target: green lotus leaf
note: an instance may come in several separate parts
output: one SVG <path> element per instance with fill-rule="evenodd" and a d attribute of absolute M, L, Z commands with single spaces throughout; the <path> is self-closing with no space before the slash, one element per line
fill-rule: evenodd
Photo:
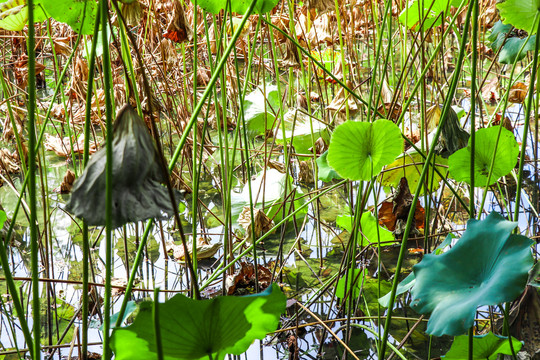
<path fill-rule="evenodd" d="M 349 269 L 347 276 L 343 275 L 337 283 L 336 288 L 336 295 L 339 299 L 343 299 L 347 296 L 352 296 L 353 299 L 357 299 L 360 294 L 365 277 L 365 273 L 364 269 Z"/>
<path fill-rule="evenodd" d="M 409 275 L 398 284 L 396 292 L 396 296 L 400 295 L 410 290 L 414 286 L 415 282 L 415 277 L 413 271 Z M 432 252 L 436 255 L 441 255 L 443 252 L 447 246 L 451 245 L 454 235 L 449 233 L 445 240 Z M 379 303 L 384 307 L 388 307 L 390 299 L 391 292 L 389 292 L 384 296 L 378 299 Z"/>
<path fill-rule="evenodd" d="M 72 27 L 77 32 L 85 34 L 92 34 L 97 10 L 96 2 L 92 0 L 34 0 L 34 22 L 40 22 L 52 16 L 55 20 L 66 23 Z M 28 20 L 28 9 L 26 0 L 12 0 L 4 1 L 0 0 L 0 28 L 12 31 L 19 31 L 23 29 Z M 83 11 L 85 7 L 86 2 L 86 8 L 84 20 L 84 24 L 82 24 L 83 16 Z"/>
<path fill-rule="evenodd" d="M 261 294 L 240 297 L 230 296 L 219 297 L 208 300 L 194 300 L 178 294 L 159 306 L 159 320 L 163 354 L 165 360 L 182 359 L 223 359 L 227 353 L 238 355 L 246 351 L 255 339 L 261 339 L 277 328 L 281 313 L 285 310 L 286 298 L 277 285 L 274 284 Z M 143 302 L 134 323 L 128 327 L 115 329 L 111 337 L 111 345 L 117 360 L 145 360 L 157 358 L 157 352 L 152 314 L 152 302 Z"/>
<path fill-rule="evenodd" d="M 316 163 L 318 167 L 318 176 L 319 180 L 321 180 L 325 182 L 329 182 L 335 179 L 341 179 L 341 178 L 333 168 L 328 165 L 327 157 L 328 153 L 327 149 L 321 156 L 316 159 Z"/>
<path fill-rule="evenodd" d="M 499 53 L 498 61 L 503 64 L 512 64 L 516 61 L 522 60 L 526 55 L 528 51 L 533 51 L 535 47 L 536 35 L 532 35 L 530 38 L 510 37 L 507 38 L 507 33 L 513 29 L 513 26 L 509 24 L 504 24 L 499 20 L 495 24 L 491 30 L 491 34 L 487 37 L 491 42 L 491 47 L 494 52 L 498 52 L 500 47 L 503 46 Z M 521 53 L 519 52 L 524 43 L 525 44 Z"/>
<path fill-rule="evenodd" d="M 456 336 L 464 334 L 473 325 L 477 306 L 494 305 L 513 300 L 522 293 L 527 281 L 529 269 L 534 265 L 530 247 L 533 241 L 524 236 L 511 233 L 518 223 L 507 221 L 496 213 L 492 213 L 482 221 L 468 220 L 467 229 L 457 243 L 448 251 L 440 255 L 426 254 L 421 262 L 413 267 L 416 282 L 411 291 L 412 297 L 411 307 L 421 314 L 431 313 L 426 333 L 437 336 L 446 335 Z"/>
<path fill-rule="evenodd" d="M 510 24 L 516 28 L 524 30 L 533 34 L 535 34 L 537 29 L 537 23 L 535 23 L 535 19 L 540 9 L 540 0 L 505 0 L 500 2 L 496 5 L 499 11 L 502 22 L 506 24 Z"/>
<path fill-rule="evenodd" d="M 407 179 L 411 193 L 415 193 L 418 186 L 420 176 L 424 163 L 424 158 L 418 152 L 413 149 L 404 154 L 388 165 L 386 169 L 379 179 L 380 183 L 384 186 L 388 186 L 397 187 L 402 177 Z M 432 165 L 429 165 L 428 174 L 433 174 L 434 180 L 428 179 L 429 188 L 432 192 L 439 188 L 442 177 L 436 172 L 434 170 Z M 440 156 L 435 156 L 435 167 L 442 175 L 446 177 L 448 160 Z M 425 185 L 420 194 L 423 194 L 427 187 Z"/>
<path fill-rule="evenodd" d="M 508 338 L 490 333 L 484 335 L 474 336 L 473 341 L 473 359 L 494 360 L 498 359 L 498 354 L 512 355 L 512 352 Z M 463 335 L 455 338 L 450 349 L 442 358 L 446 360 L 469 360 L 469 335 Z M 513 348 L 516 353 L 520 350 L 523 344 L 518 340 L 513 337 L 511 339 Z"/>
<path fill-rule="evenodd" d="M 0 0 L 0 29 L 3 29 L 11 31 L 19 31 L 23 29 L 28 20 L 28 8 L 26 5 L 26 0 Z M 34 20 L 36 23 L 44 20 L 48 17 L 45 15 L 41 6 L 39 6 L 42 0 L 34 0 Z"/>
<path fill-rule="evenodd" d="M 404 145 L 399 127 L 391 121 L 383 119 L 379 119 L 372 123 L 364 122 L 347 121 L 336 128 L 333 133 L 329 147 L 327 160 L 330 166 L 335 169 L 338 174 L 344 178 L 352 180 L 369 180 L 380 172 L 384 166 L 393 161 L 399 154 L 403 152 Z"/>
<path fill-rule="evenodd" d="M 7 219 L 7 217 L 6 213 L 2 210 L 0 210 L 0 229 L 2 229 L 4 224 Z"/>
<path fill-rule="evenodd" d="M 379 285 L 381 292 L 385 292 L 391 289 L 391 283 L 387 281 L 374 278 L 368 277 L 364 269 L 349 269 L 347 276 L 343 275 L 339 280 L 336 286 L 336 296 L 342 300 L 351 295 L 353 299 L 358 299 L 361 293 L 363 299 L 359 304 L 360 308 L 365 312 L 371 314 L 376 314 L 378 309 L 379 305 L 376 301 L 379 291 Z"/>
<path fill-rule="evenodd" d="M 151 136 L 144 122 L 133 107 L 128 104 L 119 111 L 114 125 L 113 142 L 113 183 L 112 188 L 113 199 L 112 226 L 116 228 L 130 222 L 142 221 L 151 218 L 165 219 L 171 216 L 174 212 L 167 189 L 159 183 L 165 181 L 159 162 L 159 157 Z M 89 161 L 83 173 L 74 183 L 71 197 L 66 206 L 66 210 L 78 217 L 86 220 L 89 225 L 105 225 L 106 148 L 104 147 L 94 154 Z"/>
<path fill-rule="evenodd" d="M 8 1 L 0 3 L 0 28 L 5 29 L 11 31 L 19 31 L 23 29 L 26 24 L 28 20 L 28 8 L 26 5 L 26 1 L 8 0 Z"/>
<path fill-rule="evenodd" d="M 273 130 L 276 118 L 275 115 L 279 109 L 280 98 L 279 98 L 277 86 L 273 85 L 269 85 L 264 88 L 258 88 L 247 95 L 244 100 L 244 118 L 249 137 L 254 137 L 258 135 L 264 135 L 267 130 Z"/>
<path fill-rule="evenodd" d="M 476 132 L 474 163 L 475 186 L 483 187 L 494 184 L 499 178 L 508 174 L 516 165 L 519 149 L 517 142 L 513 134 L 507 129 L 496 126 L 488 128 L 480 129 Z M 458 181 L 463 181 L 469 184 L 471 183 L 470 172 L 471 149 L 469 139 L 469 146 L 456 152 L 449 157 L 449 170 L 452 177 Z M 494 157 L 492 174 L 488 182 L 488 177 L 493 157 Z M 499 138 L 499 129 L 501 132 Z"/>
<path fill-rule="evenodd" d="M 395 240 L 394 236 L 392 232 L 380 226 L 375 216 L 369 211 L 367 211 L 362 214 L 360 221 L 360 228 L 358 232 L 358 244 L 363 243 L 363 245 L 367 245 L 366 241 L 375 244 L 381 243 L 381 246 L 390 246 Z M 341 227 L 350 232 L 352 232 L 354 218 L 350 215 L 341 215 L 336 218 L 336 224 Z"/>
<path fill-rule="evenodd" d="M 285 124 L 285 132 L 283 132 L 281 128 L 276 131 L 276 144 L 285 144 L 284 137 L 288 143 L 293 145 L 296 154 L 312 154 L 311 148 L 314 146 L 314 141 L 322 137 L 326 141 L 328 141 L 330 137 L 326 124 L 314 119 L 297 109 L 289 109 L 282 118 Z"/>
<path fill-rule="evenodd" d="M 424 17 L 425 19 L 423 26 L 423 30 L 426 30 L 433 26 L 437 26 L 442 24 L 442 19 L 448 15 L 451 6 L 459 6 L 461 2 L 460 0 L 441 0 L 423 1 L 415 0 L 410 2 L 408 7 L 402 11 L 398 18 L 400 22 L 410 28 L 414 28 Z M 424 9 L 421 11 L 421 4 L 423 4 Z M 444 16 L 438 16 L 443 12 Z"/>
<path fill-rule="evenodd" d="M 68 24 L 75 32 L 87 35 L 92 35 L 97 14 L 97 8 L 95 0 L 39 0 L 46 11 L 48 15 L 52 17 L 56 20 Z"/>
<path fill-rule="evenodd" d="M 283 220 L 284 206 L 286 215 L 304 204 L 305 200 L 301 189 L 293 184 L 293 179 L 290 175 L 284 174 L 275 169 L 268 169 L 261 172 L 250 182 L 252 191 L 251 192 L 252 199 L 251 200 L 255 208 L 263 209 L 264 213 L 275 222 Z M 241 193 L 233 193 L 231 199 L 231 211 L 233 226 L 237 226 L 238 217 L 244 207 L 250 205 L 250 192 L 248 184 L 245 184 Z M 302 218 L 306 215 L 307 210 L 297 212 L 296 218 Z"/>
<path fill-rule="evenodd" d="M 226 8 L 233 12 L 244 14 L 249 7 L 253 0 L 238 0 L 230 1 L 230 6 L 227 7 L 228 0 L 197 0 L 197 4 L 201 7 L 210 12 L 214 14 L 218 14 L 222 10 Z M 279 0 L 257 0 L 253 13 L 259 14 L 263 14 L 268 12 L 274 8 Z"/>

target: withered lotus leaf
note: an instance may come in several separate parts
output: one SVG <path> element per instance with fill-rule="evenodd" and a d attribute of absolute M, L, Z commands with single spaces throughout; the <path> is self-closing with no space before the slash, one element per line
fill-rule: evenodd
<path fill-rule="evenodd" d="M 151 136 L 144 122 L 132 106 L 128 104 L 119 111 L 114 125 L 113 138 L 113 145 L 112 226 L 116 228 L 130 222 L 142 221 L 150 218 L 165 219 L 171 216 L 174 211 L 166 188 L 160 184 L 165 181 L 159 162 L 159 157 Z M 84 171 L 74 184 L 71 198 L 65 209 L 74 215 L 87 221 L 89 225 L 95 226 L 100 225 L 104 226 L 106 221 L 105 213 L 106 159 L 106 148 L 104 147 L 95 153 L 89 161 Z"/>

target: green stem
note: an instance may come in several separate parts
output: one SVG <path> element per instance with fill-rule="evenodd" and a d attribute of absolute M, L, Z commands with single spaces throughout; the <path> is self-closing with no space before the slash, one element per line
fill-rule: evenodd
<path fill-rule="evenodd" d="M 112 94 L 111 83 L 111 67 L 108 38 L 106 28 L 108 25 L 108 1 L 100 0 L 101 9 L 102 41 L 103 56 L 102 54 L 104 82 L 103 82 L 105 98 L 106 112 L 106 185 L 105 191 L 106 195 L 105 207 L 106 225 L 105 250 L 106 254 L 105 265 L 105 285 L 103 327 L 103 359 L 108 360 L 112 357 L 109 347 L 111 300 L 111 279 L 113 274 L 112 263 L 112 237 L 113 233 L 112 220 L 112 215 L 113 158 L 112 145 L 113 131 L 112 120 L 113 114 L 111 94 Z"/>
<path fill-rule="evenodd" d="M 88 324 L 89 302 L 89 270 L 90 250 L 88 224 L 83 219 L 82 236 L 83 236 L 82 247 L 83 254 L 82 261 L 83 274 L 82 275 L 82 354 L 79 356 L 84 360 L 88 359 Z M 95 70 L 97 42 L 100 23 L 101 8 L 98 6 L 94 27 L 93 38 L 89 62 L 88 78 L 85 113 L 84 136 L 83 168 L 89 161 L 89 147 L 91 132 L 91 107 L 94 79 L 93 75 Z"/>
<path fill-rule="evenodd" d="M 518 180 L 516 189 L 515 212 L 514 221 L 519 221 L 520 206 L 523 172 L 527 143 L 527 136 L 530 124 L 530 116 L 535 88 L 535 83 L 537 74 L 538 66 L 540 43 L 540 21 L 538 21 L 539 14 L 537 11 L 535 19 L 538 22 L 536 32 L 537 36 L 536 37 L 535 50 L 533 58 L 533 65 L 530 77 L 529 93 L 527 99 L 527 103 L 525 109 L 525 122 L 523 131 L 522 144 L 520 155 L 518 172 L 519 170 Z M 539 120 L 537 112 L 535 115 L 535 121 Z M 534 154 L 535 159 L 538 154 Z"/>
<path fill-rule="evenodd" d="M 154 328 L 156 346 L 157 360 L 163 360 L 164 358 L 162 343 L 161 338 L 160 324 L 159 313 L 159 293 L 160 289 L 158 287 L 154 289 L 154 300 L 152 309 L 152 313 Z"/>
<path fill-rule="evenodd" d="M 409 213 L 397 262 L 388 307 L 388 314 L 385 322 L 384 333 L 382 340 L 382 348 L 380 353 L 384 356 L 391 323 L 392 311 L 395 300 L 397 287 L 399 280 L 399 276 L 407 247 L 407 242 L 409 237 L 414 215 L 420 192 L 423 186 L 425 177 L 429 168 L 429 164 L 434 153 L 435 146 L 431 146 L 419 179 L 418 184 Z M 437 142 L 452 102 L 459 79 L 462 64 L 465 56 L 465 52 L 468 30 L 473 7 L 471 5 L 467 12 L 463 33 L 461 48 L 455 70 L 449 90 L 443 106 L 440 119 L 441 119 L 433 140 L 433 144 Z"/>
<path fill-rule="evenodd" d="M 39 272 L 39 243 L 37 227 L 36 170 L 36 151 L 35 114 L 36 110 L 35 59 L 35 38 L 34 15 L 34 0 L 28 0 L 27 4 L 28 10 L 28 38 L 27 42 L 28 60 L 28 133 L 29 140 L 28 163 L 28 173 L 29 183 L 28 188 L 30 215 L 30 232 L 31 252 L 32 294 L 33 334 L 34 338 L 32 356 L 34 360 L 40 359 L 40 326 L 40 305 Z"/>

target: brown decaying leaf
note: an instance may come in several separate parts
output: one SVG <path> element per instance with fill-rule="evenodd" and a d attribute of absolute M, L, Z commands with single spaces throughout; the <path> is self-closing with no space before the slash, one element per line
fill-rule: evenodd
<path fill-rule="evenodd" d="M 269 168 L 274 169 L 284 174 L 286 172 L 286 168 L 284 163 L 270 159 L 269 158 L 268 164 L 267 164 Z"/>
<path fill-rule="evenodd" d="M 498 100 L 499 100 L 499 81 L 498 77 L 495 77 L 490 80 L 486 82 L 482 88 L 482 97 L 487 104 L 491 105 L 496 105 Z"/>
<path fill-rule="evenodd" d="M 11 152 L 7 149 L 0 149 L 0 170 L 15 174 L 16 173 L 20 172 L 20 162 L 18 154 L 15 151 Z"/>
<path fill-rule="evenodd" d="M 350 112 L 357 112 L 359 109 L 355 98 L 347 92 L 345 91 L 343 87 L 340 87 L 334 98 L 331 102 L 325 109 L 332 110 L 338 112 L 346 113 L 346 105 L 345 107 L 346 101 Z M 347 87 L 350 89 L 354 89 L 354 85 L 349 81 L 347 81 Z"/>
<path fill-rule="evenodd" d="M 253 209 L 254 221 L 251 220 L 251 210 L 249 206 L 244 206 L 242 211 L 239 216 L 238 222 L 246 232 L 246 236 L 248 241 L 252 241 L 252 234 L 251 225 L 254 224 L 255 225 L 254 230 L 255 235 L 257 238 L 266 233 L 274 226 L 274 222 L 265 214 L 263 210 L 259 209 Z"/>
<path fill-rule="evenodd" d="M 196 244 L 197 252 L 197 259 L 199 260 L 213 257 L 221 247 L 223 245 L 220 243 L 216 243 L 212 244 L 209 239 L 203 237 L 199 237 Z M 172 241 L 166 242 L 166 249 L 168 253 L 172 252 L 173 257 L 180 262 L 185 262 L 185 253 L 183 244 L 177 245 Z M 188 242 L 187 246 L 190 258 L 192 254 L 192 244 Z"/>
<path fill-rule="evenodd" d="M 319 13 L 323 13 L 329 11 L 335 10 L 335 5 L 334 0 L 306 0 L 306 6 L 309 10 L 314 9 L 318 11 Z"/>
<path fill-rule="evenodd" d="M 307 39 L 312 46 L 316 46 L 321 43 L 333 44 L 334 40 L 334 36 L 337 36 L 337 22 L 331 20 L 335 19 L 335 16 L 328 14 L 323 14 L 313 21 L 312 27 L 307 35 Z"/>
<path fill-rule="evenodd" d="M 226 288 L 228 295 L 242 295 L 255 293 L 255 286 L 256 282 L 255 269 L 252 264 L 241 262 L 241 268 L 233 275 L 226 278 Z M 271 284 L 272 274 L 270 270 L 259 264 L 257 266 L 257 272 L 259 291 L 266 289 Z"/>
<path fill-rule="evenodd" d="M 517 82 L 510 89 L 508 101 L 514 103 L 522 103 L 524 102 L 527 95 L 528 90 L 528 86 L 522 82 Z"/>
<path fill-rule="evenodd" d="M 182 5 L 179 0 L 173 0 L 173 10 L 171 18 L 166 30 L 165 34 L 163 36 L 177 43 L 181 43 L 192 39 L 193 33 L 191 28 L 186 19 L 184 9 Z"/>
<path fill-rule="evenodd" d="M 68 169 L 66 173 L 60 186 L 59 191 L 60 193 L 65 194 L 70 192 L 74 181 L 75 181 L 75 174 L 72 170 Z"/>
<path fill-rule="evenodd" d="M 305 184 L 313 184 L 314 182 L 313 168 L 312 167 L 311 160 L 306 160 L 308 161 L 299 161 L 299 170 L 298 181 Z"/>
<path fill-rule="evenodd" d="M 24 88 L 27 86 L 28 76 L 28 67 L 27 65 L 28 61 L 28 57 L 25 53 L 14 63 L 15 73 L 15 78 L 19 87 Z M 35 66 L 35 75 L 39 74 L 45 69 L 45 65 L 44 65 L 36 61 Z"/>
<path fill-rule="evenodd" d="M 315 142 L 314 147 L 315 145 L 315 151 L 317 155 L 320 155 L 324 153 L 324 152 L 328 150 L 328 145 L 325 140 L 321 137 L 319 137 Z M 313 148 L 311 148 L 307 149 L 311 152 L 313 151 Z"/>
<path fill-rule="evenodd" d="M 284 67 L 293 67 L 298 68 L 300 65 L 300 60 L 298 52 L 298 50 L 293 42 L 288 39 L 286 39 L 286 47 L 284 56 L 280 64 Z"/>
<path fill-rule="evenodd" d="M 133 27 L 139 25 L 141 20 L 142 14 L 142 9 L 139 0 L 136 0 L 130 3 L 122 3 L 122 13 L 126 22 L 128 26 Z"/>
<path fill-rule="evenodd" d="M 406 223 L 412 203 L 413 197 L 409 190 L 408 183 L 405 177 L 402 177 L 391 201 L 386 201 L 382 203 L 378 214 L 379 223 L 387 227 L 389 231 L 393 231 L 396 237 L 400 237 L 403 235 L 404 225 Z M 411 234 L 418 233 L 418 230 L 424 229 L 425 223 L 424 224 L 425 211 L 418 200 L 416 206 Z"/>
<path fill-rule="evenodd" d="M 15 134 L 10 117 L 8 113 L 7 106 L 4 105 L 0 110 L 6 114 L 2 123 L 2 140 L 7 142 L 15 139 Z M 26 113 L 21 108 L 12 106 L 12 111 L 15 121 L 16 130 L 19 137 L 22 137 L 23 122 L 26 117 Z"/>
<path fill-rule="evenodd" d="M 49 135 L 51 134 L 46 133 L 46 139 L 44 145 L 46 150 L 53 151 L 59 156 L 68 158 L 67 157 L 71 156 L 71 149 L 69 137 L 65 137 L 61 139 L 57 136 Z M 80 155 L 84 153 L 84 135 L 80 135 L 78 139 L 72 136 L 73 149 L 75 153 Z M 94 154 L 97 150 L 97 146 L 95 142 L 90 141 L 89 154 Z"/>
<path fill-rule="evenodd" d="M 387 119 L 393 120 L 394 122 L 398 120 L 401 114 L 402 110 L 402 109 L 401 105 L 397 104 L 389 103 L 385 103 L 381 105 L 380 105 L 378 109 L 377 109 L 381 114 L 385 115 Z"/>

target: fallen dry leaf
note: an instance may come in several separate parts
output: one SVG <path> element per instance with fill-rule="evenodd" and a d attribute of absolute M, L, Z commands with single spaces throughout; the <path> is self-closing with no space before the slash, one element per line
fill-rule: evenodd
<path fill-rule="evenodd" d="M 20 163 L 18 154 L 15 151 L 11 152 L 7 149 L 0 149 L 0 169 L 9 173 L 13 173 L 14 174 L 20 172 Z"/>
<path fill-rule="evenodd" d="M 239 216 L 238 222 L 245 230 L 248 241 L 252 241 L 252 237 L 251 224 L 254 223 L 255 225 L 254 232 L 256 237 L 260 237 L 262 235 L 266 233 L 274 226 L 274 222 L 260 209 L 253 209 L 253 212 L 255 220 L 251 222 L 251 211 L 249 206 L 244 206 L 242 211 Z"/>
<path fill-rule="evenodd" d="M 510 89 L 508 101 L 514 103 L 522 103 L 524 102 L 527 95 L 528 90 L 528 86 L 526 85 L 522 82 L 517 82 Z"/>
<path fill-rule="evenodd" d="M 298 181 L 305 184 L 313 184 L 314 182 L 313 169 L 311 164 L 311 160 L 306 160 L 308 161 L 299 161 L 299 172 Z"/>
<path fill-rule="evenodd" d="M 358 112 L 358 106 L 355 98 L 345 91 L 343 87 L 340 87 L 334 98 L 331 102 L 325 109 L 332 110 L 338 112 L 346 113 L 346 109 L 345 104 L 347 103 L 350 112 Z M 353 84 L 348 81 L 347 85 L 349 89 L 354 89 Z"/>
<path fill-rule="evenodd" d="M 226 278 L 226 288 L 228 295 L 242 295 L 255 293 L 256 278 L 254 265 L 243 262 L 241 262 L 241 268 L 233 275 Z M 257 273 L 259 288 L 259 292 L 265 289 L 270 285 L 272 278 L 271 270 L 259 264 L 257 266 Z"/>
<path fill-rule="evenodd" d="M 405 177 L 402 177 L 391 201 L 387 201 L 383 202 L 378 213 L 379 224 L 386 226 L 388 230 L 392 231 L 397 238 L 401 238 L 403 235 L 405 227 L 412 203 L 413 197 L 409 189 L 408 183 Z M 425 224 L 424 223 L 425 211 L 418 201 L 416 206 L 413 223 L 411 229 L 411 234 L 415 236 L 419 234 L 419 230 L 424 229 Z"/>
<path fill-rule="evenodd" d="M 183 6 L 182 5 L 179 0 L 173 0 L 173 10 L 171 18 L 166 30 L 165 34 L 163 36 L 177 43 L 181 43 L 191 39 L 193 35 L 193 32 L 188 22 L 187 22 Z"/>
<path fill-rule="evenodd" d="M 210 258 L 215 255 L 222 245 L 221 243 L 211 244 L 209 239 L 203 237 L 199 237 L 196 244 L 197 252 L 197 260 L 203 259 Z M 166 249 L 168 253 L 172 252 L 173 256 L 177 261 L 181 262 L 185 262 L 185 253 L 183 244 L 178 245 L 171 241 L 166 242 Z M 190 257 L 192 253 L 192 244 L 188 243 L 187 245 Z"/>
<path fill-rule="evenodd" d="M 499 100 L 499 81 L 498 77 L 495 77 L 490 80 L 486 82 L 482 88 L 482 97 L 487 104 L 491 105 L 496 105 L 498 100 Z"/>
<path fill-rule="evenodd" d="M 69 137 L 65 137 L 61 139 L 59 136 L 54 136 L 46 133 L 46 139 L 44 145 L 46 150 L 53 151 L 59 156 L 68 158 L 67 157 L 71 156 L 71 146 L 70 142 Z M 73 136 L 73 149 L 74 153 L 80 155 L 84 153 L 84 135 L 80 135 L 76 141 Z M 96 142 L 90 141 L 89 155 L 95 153 L 97 149 Z"/>
<path fill-rule="evenodd" d="M 72 170 L 68 169 L 66 173 L 60 186 L 59 191 L 60 193 L 65 194 L 70 192 L 74 181 L 75 181 L 75 174 Z"/>

